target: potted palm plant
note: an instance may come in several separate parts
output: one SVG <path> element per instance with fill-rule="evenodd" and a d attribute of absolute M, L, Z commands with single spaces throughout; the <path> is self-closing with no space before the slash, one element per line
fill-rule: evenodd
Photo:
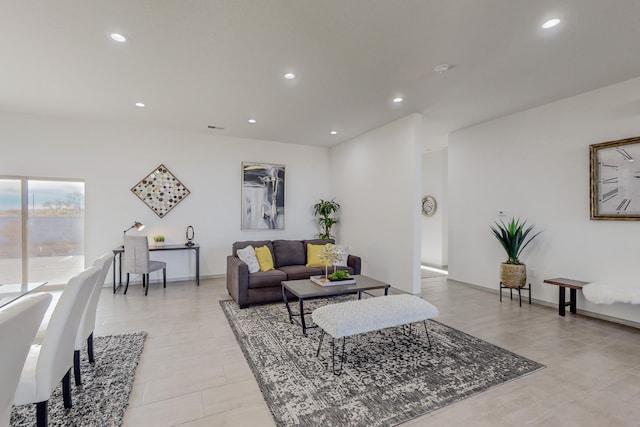
<path fill-rule="evenodd" d="M 501 264 L 501 281 L 504 286 L 511 288 L 523 288 L 526 284 L 526 265 L 519 262 L 519 257 L 525 247 L 536 237 L 542 232 L 531 234 L 534 227 L 533 225 L 525 228 L 526 222 L 519 219 L 511 218 L 506 225 L 503 221 L 495 223 L 496 227 L 490 226 L 491 230 L 507 253 L 507 260 Z"/>
<path fill-rule="evenodd" d="M 338 223 L 338 219 L 330 215 L 335 213 L 340 209 L 340 205 L 334 199 L 330 200 L 324 200 L 320 199 L 320 201 L 314 205 L 314 214 L 317 218 L 318 222 L 321 227 L 321 233 L 318 234 L 321 239 L 329 239 L 333 237 L 331 234 L 331 227 L 337 223 Z"/>

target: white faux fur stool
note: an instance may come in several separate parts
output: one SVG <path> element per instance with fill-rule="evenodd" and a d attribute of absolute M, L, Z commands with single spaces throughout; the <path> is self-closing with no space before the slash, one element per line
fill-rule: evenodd
<path fill-rule="evenodd" d="M 416 296 L 408 294 L 385 296 L 355 300 L 323 306 L 313 311 L 312 316 L 313 321 L 322 329 L 320 340 L 316 356 L 318 356 L 321 348 L 325 332 L 332 336 L 332 358 L 334 374 L 338 375 L 341 373 L 344 357 L 345 338 L 354 335 L 417 322 L 424 322 L 425 330 L 430 343 L 426 324 L 426 320 L 439 316 L 439 310 L 428 302 Z M 336 373 L 335 366 L 335 344 L 333 340 L 343 338 L 342 349 L 342 354 L 340 370 Z"/>

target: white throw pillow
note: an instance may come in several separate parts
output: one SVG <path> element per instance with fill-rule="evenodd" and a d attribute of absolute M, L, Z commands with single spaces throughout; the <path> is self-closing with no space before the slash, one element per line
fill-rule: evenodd
<path fill-rule="evenodd" d="M 237 254 L 240 259 L 248 265 L 248 269 L 249 273 L 254 273 L 260 271 L 260 266 L 258 260 L 256 256 L 255 249 L 250 245 L 242 249 L 237 250 Z"/>
<path fill-rule="evenodd" d="M 347 267 L 347 262 L 349 254 L 349 247 L 344 245 L 334 245 L 334 248 L 336 251 L 340 256 L 339 260 L 333 263 L 334 266 L 340 266 Z"/>

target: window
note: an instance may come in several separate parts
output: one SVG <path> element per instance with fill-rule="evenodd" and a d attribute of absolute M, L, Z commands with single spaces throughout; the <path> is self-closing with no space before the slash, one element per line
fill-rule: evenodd
<path fill-rule="evenodd" d="M 0 283 L 22 283 L 44 281 L 54 284 L 66 283 L 68 279 L 84 268 L 84 182 L 76 180 L 65 180 L 19 177 L 0 177 Z"/>

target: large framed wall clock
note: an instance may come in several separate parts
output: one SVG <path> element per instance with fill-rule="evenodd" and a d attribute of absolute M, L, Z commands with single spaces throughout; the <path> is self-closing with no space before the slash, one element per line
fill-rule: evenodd
<path fill-rule="evenodd" d="M 640 137 L 624 139 L 590 145 L 590 219 L 595 220 L 640 220 Z"/>
<path fill-rule="evenodd" d="M 426 216 L 431 216 L 435 213 L 437 208 L 437 204 L 435 198 L 431 196 L 426 196 L 422 198 L 422 214 Z"/>

